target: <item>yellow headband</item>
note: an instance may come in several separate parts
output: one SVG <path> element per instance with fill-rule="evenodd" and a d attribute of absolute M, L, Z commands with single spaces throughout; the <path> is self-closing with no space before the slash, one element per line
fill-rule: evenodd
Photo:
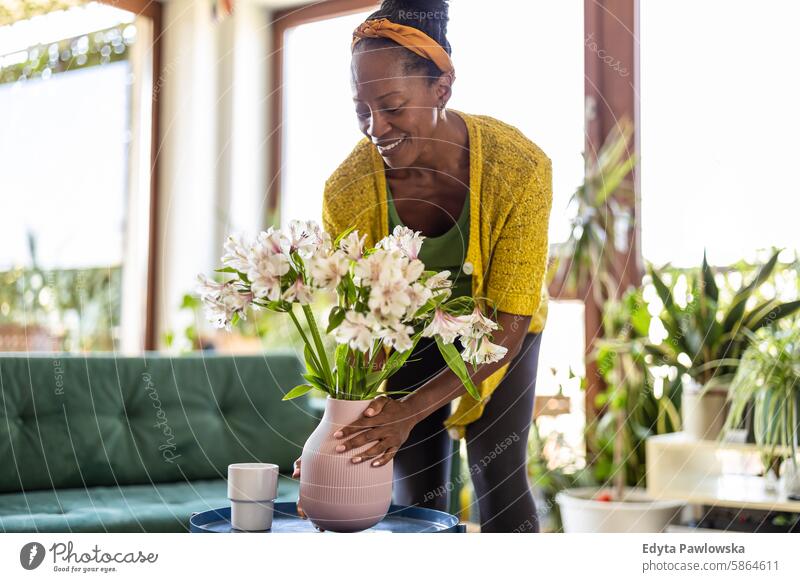
<path fill-rule="evenodd" d="M 367 20 L 358 26 L 353 33 L 351 49 L 363 38 L 387 38 L 410 50 L 420 56 L 434 62 L 441 71 L 454 75 L 454 67 L 449 55 L 441 45 L 423 32 L 416 28 L 395 23 L 385 18 Z"/>

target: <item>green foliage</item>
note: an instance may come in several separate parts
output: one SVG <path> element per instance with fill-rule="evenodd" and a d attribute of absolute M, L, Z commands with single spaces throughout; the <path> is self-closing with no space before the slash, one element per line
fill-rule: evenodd
<path fill-rule="evenodd" d="M 116 347 L 121 314 L 121 266 L 116 266 L 82 269 L 45 269 L 36 266 L 0 272 L 0 323 L 21 326 L 42 326 L 56 342 L 59 350 L 75 352 L 92 351 L 113 351 Z"/>
<path fill-rule="evenodd" d="M 556 248 L 554 254 L 556 261 L 554 268 L 560 271 L 567 290 L 578 294 L 583 293 L 591 282 L 596 302 L 602 305 L 606 298 L 613 297 L 622 273 L 615 254 L 616 249 L 626 247 L 628 230 L 633 223 L 632 204 L 634 192 L 628 175 L 638 162 L 631 145 L 633 126 L 629 119 L 621 119 L 612 132 L 608 135 L 596 157 L 584 155 L 585 167 L 584 182 L 571 197 L 570 204 L 575 213 L 570 234 L 567 240 Z"/>
<path fill-rule="evenodd" d="M 727 384 L 733 377 L 738 361 L 747 345 L 747 333 L 756 331 L 796 312 L 800 307 L 799 300 L 782 302 L 774 297 L 760 301 L 755 300 L 758 289 L 773 275 L 780 251 L 774 251 L 768 260 L 759 266 L 749 282 L 737 289 L 729 300 L 723 301 L 716 283 L 714 270 L 709 266 L 704 256 L 701 268 L 683 271 L 688 291 L 685 301 L 677 301 L 675 288 L 678 280 L 675 276 L 671 285 L 667 284 L 662 273 L 650 266 L 650 277 L 663 307 L 659 316 L 668 336 L 660 343 L 646 346 L 657 364 L 672 366 L 678 370 L 676 382 L 680 382 L 680 375 L 686 373 L 702 385 Z"/>
<path fill-rule="evenodd" d="M 681 427 L 678 409 L 679 392 L 672 387 L 656 395 L 653 375 L 648 364 L 646 347 L 651 318 L 640 289 L 629 289 L 620 300 L 606 301 L 603 317 L 603 339 L 599 340 L 593 356 L 597 362 L 598 370 L 606 384 L 606 390 L 601 394 L 597 406 L 608 406 L 609 414 L 600 415 L 586 427 L 586 437 L 594 446 L 596 457 L 591 461 L 596 479 L 603 484 L 614 479 L 620 499 L 624 485 L 643 486 L 646 478 L 645 439 L 652 435 L 673 432 Z"/>
<path fill-rule="evenodd" d="M 800 429 L 798 410 L 800 403 L 800 319 L 794 318 L 772 327 L 763 328 L 756 332 L 745 331 L 749 343 L 730 386 L 729 399 L 731 403 L 730 412 L 726 420 L 725 431 L 738 426 L 749 406 L 753 406 L 755 440 L 762 452 L 762 459 L 766 467 L 774 466 L 774 459 L 792 458 L 796 463 L 798 433 Z"/>

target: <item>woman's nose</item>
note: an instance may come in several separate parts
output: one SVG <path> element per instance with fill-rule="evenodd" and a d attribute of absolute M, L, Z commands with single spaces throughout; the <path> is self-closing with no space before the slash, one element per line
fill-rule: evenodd
<path fill-rule="evenodd" d="M 377 110 L 373 110 L 370 116 L 367 131 L 369 136 L 374 139 L 378 139 L 387 134 L 390 129 L 389 125 L 385 120 L 381 111 Z"/>

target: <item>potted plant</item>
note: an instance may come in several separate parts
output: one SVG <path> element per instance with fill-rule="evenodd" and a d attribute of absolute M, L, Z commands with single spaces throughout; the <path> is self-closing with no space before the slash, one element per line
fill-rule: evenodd
<path fill-rule="evenodd" d="M 198 290 L 212 322 L 227 329 L 246 317 L 247 309 L 266 309 L 288 315 L 303 340 L 307 382 L 287 390 L 284 400 L 300 397 L 315 388 L 327 394 L 324 418 L 303 446 L 300 498 L 304 511 L 317 528 L 334 531 L 356 531 L 369 528 L 383 518 L 391 502 L 392 462 L 375 467 L 349 461 L 374 443 L 336 454 L 333 433 L 360 417 L 370 401 L 384 389 L 384 382 L 404 364 L 421 337 L 433 337 L 446 362 L 474 398 L 481 399 L 465 366 L 500 361 L 508 350 L 491 342 L 491 332 L 500 326 L 484 314 L 478 300 L 466 296 L 451 298 L 449 271 L 427 271 L 417 256 L 425 237 L 401 225 L 372 248 L 364 248 L 365 237 L 350 228 L 334 240 L 314 222 L 292 221 L 286 232 L 271 227 L 252 240 L 229 235 L 225 244 L 224 267 L 216 270 L 234 276 L 225 282 L 213 281 L 201 274 Z M 315 295 L 322 293 L 335 294 L 336 304 L 330 309 L 325 326 L 320 325 L 310 305 Z M 336 349 L 329 355 L 323 343 L 323 332 L 334 337 Z M 453 343 L 458 338 L 464 349 L 460 353 Z M 307 333 L 299 318 L 305 319 Z"/>
<path fill-rule="evenodd" d="M 667 365 L 677 369 L 676 380 L 683 385 L 681 406 L 684 430 L 695 438 L 713 440 L 719 436 L 726 416 L 724 409 L 727 399 L 727 387 L 736 371 L 739 359 L 747 345 L 747 331 L 754 332 L 795 312 L 800 306 L 800 301 L 782 303 L 773 297 L 751 306 L 751 301 L 759 287 L 772 275 L 780 251 L 775 251 L 767 262 L 759 267 L 751 281 L 736 291 L 730 301 L 723 301 L 712 270 L 704 256 L 701 269 L 684 273 L 687 281 L 685 300 L 677 300 L 676 278 L 669 287 L 659 272 L 651 266 L 650 277 L 663 306 L 659 318 L 666 332 L 664 341 L 648 344 L 647 349 L 657 360 L 654 365 Z"/>
<path fill-rule="evenodd" d="M 798 434 L 800 430 L 800 346 L 800 321 L 792 321 L 790 325 L 768 328 L 757 334 L 747 332 L 750 343 L 744 354 L 730 386 L 729 398 L 731 405 L 724 427 L 725 432 L 739 424 L 748 406 L 752 404 L 755 440 L 761 452 L 766 477 L 770 480 L 770 471 L 776 480 L 779 474 L 782 492 L 787 495 L 800 495 L 800 473 L 797 460 Z"/>
<path fill-rule="evenodd" d="M 639 289 L 630 289 L 620 301 L 608 300 L 604 306 L 603 323 L 603 339 L 598 341 L 594 356 L 607 387 L 600 404 L 608 405 L 608 411 L 586 429 L 587 438 L 598 438 L 599 459 L 594 459 L 595 478 L 602 483 L 612 483 L 613 487 L 587 486 L 562 490 L 556 495 L 565 532 L 659 532 L 672 522 L 684 504 L 678 501 L 654 500 L 647 495 L 644 486 L 644 439 L 652 434 L 677 430 L 680 421 L 677 410 L 668 392 L 656 397 L 645 345 L 651 317 Z M 611 459 L 606 453 L 611 448 Z M 629 480 L 636 486 L 628 487 Z"/>

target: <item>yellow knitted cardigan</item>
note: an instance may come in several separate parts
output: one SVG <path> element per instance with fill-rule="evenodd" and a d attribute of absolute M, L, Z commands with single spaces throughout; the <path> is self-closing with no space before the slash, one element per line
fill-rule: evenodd
<path fill-rule="evenodd" d="M 472 276 L 473 297 L 486 296 L 499 311 L 532 317 L 528 332 L 541 332 L 546 321 L 548 296 L 545 280 L 545 272 L 548 259 L 548 223 L 552 202 L 552 162 L 540 148 L 514 127 L 488 116 L 468 114 L 449 109 L 464 120 L 468 129 L 470 155 L 469 170 L 470 222 L 469 239 L 464 271 Z M 389 234 L 386 181 L 383 160 L 369 138 L 363 138 L 326 181 L 322 209 L 323 227 L 334 236 L 351 226 L 367 236 L 366 243 L 369 247 Z M 507 371 L 507 363 L 477 385 L 482 398 L 479 402 L 467 394 L 460 398 L 456 409 L 444 423 L 453 439 L 464 438 L 466 425 L 480 417 L 488 399 Z M 491 302 L 483 312 L 492 315 Z"/>

